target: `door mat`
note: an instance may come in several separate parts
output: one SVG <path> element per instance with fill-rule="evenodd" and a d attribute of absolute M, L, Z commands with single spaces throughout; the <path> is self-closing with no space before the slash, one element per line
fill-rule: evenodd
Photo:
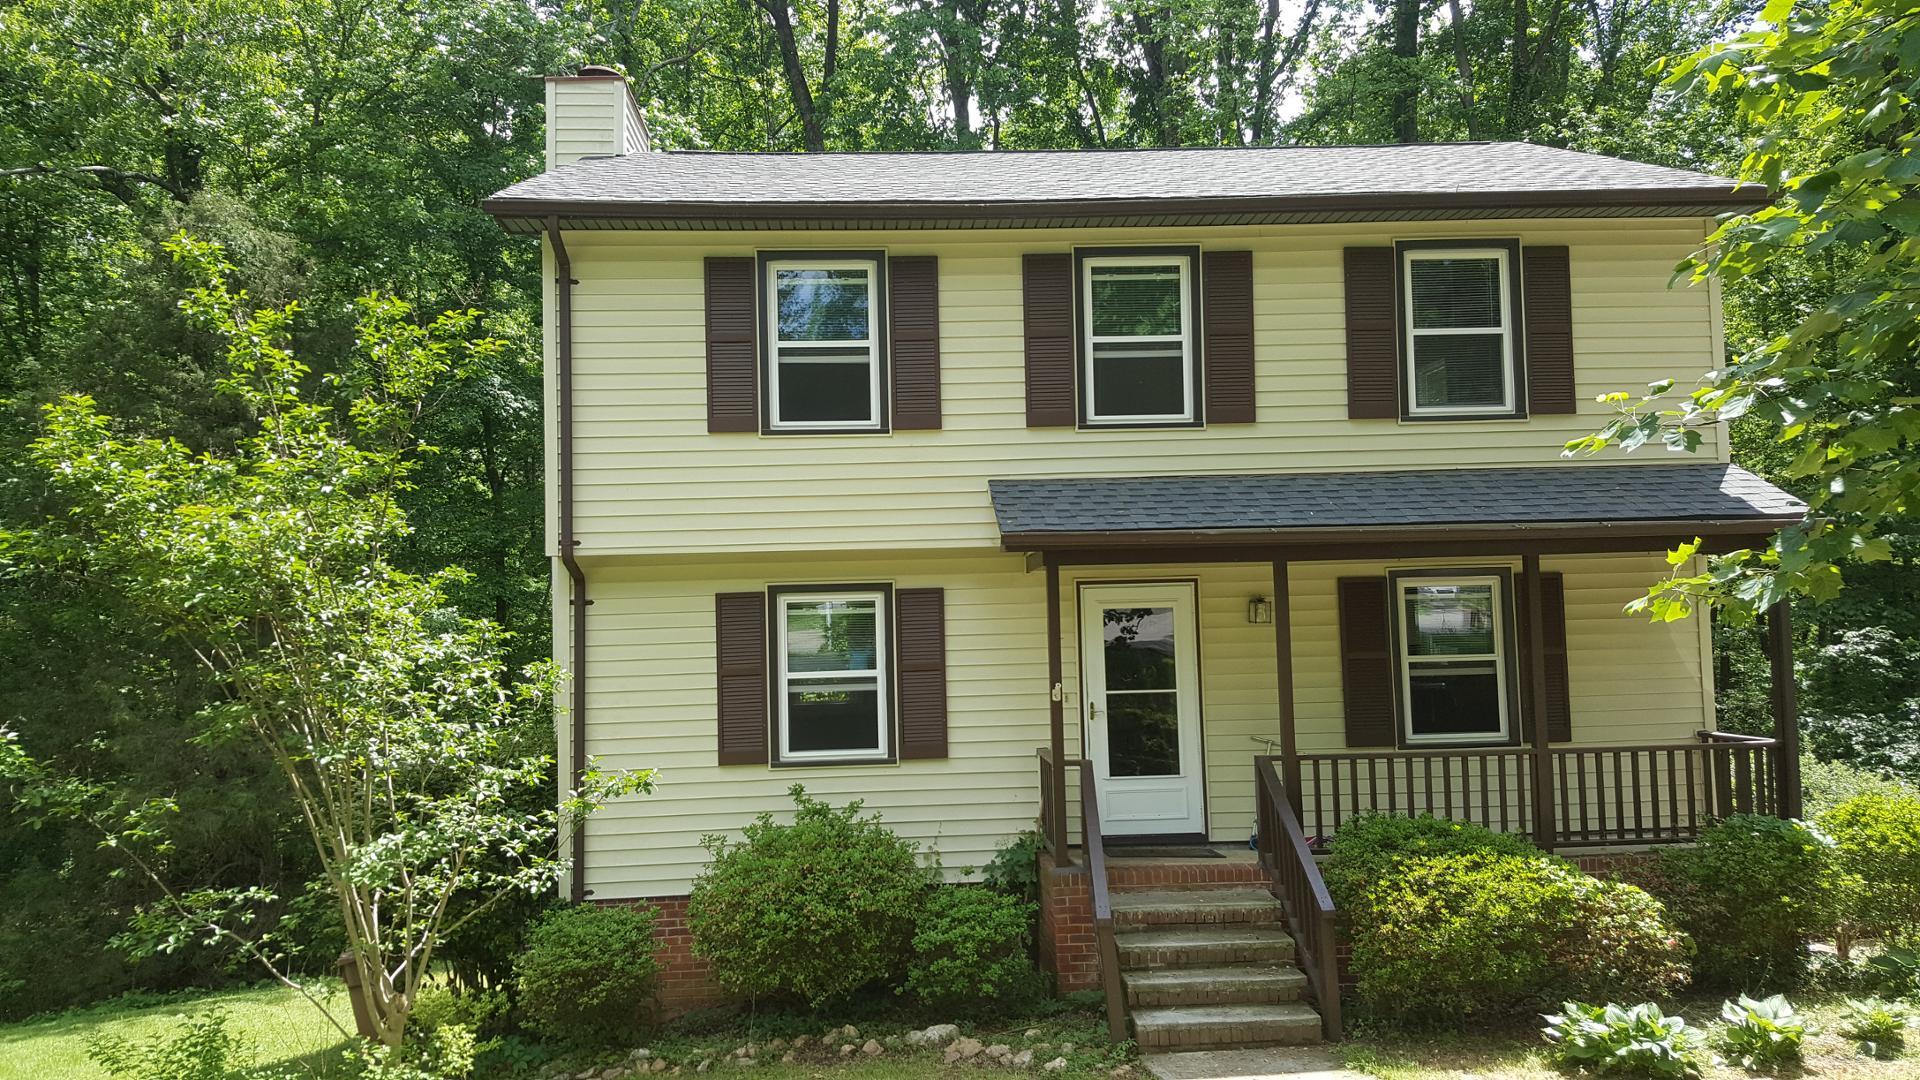
<path fill-rule="evenodd" d="M 1197 846 L 1160 846 L 1108 844 L 1104 846 L 1104 854 L 1110 859 L 1147 858 L 1213 859 L 1224 859 L 1224 855 L 1213 847 Z"/>

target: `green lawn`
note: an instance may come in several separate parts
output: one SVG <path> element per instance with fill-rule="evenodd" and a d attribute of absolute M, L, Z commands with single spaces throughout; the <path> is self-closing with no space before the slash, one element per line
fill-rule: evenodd
<path fill-rule="evenodd" d="M 84 1042 L 90 1033 L 107 1032 L 138 1040 L 171 1030 L 179 1016 L 196 1015 L 218 1005 L 231 1016 L 230 1030 L 243 1035 L 254 1048 L 257 1065 L 312 1064 L 318 1077 L 331 1070 L 345 1040 L 300 994 L 280 986 L 222 992 L 175 996 L 135 995 L 85 1008 L 0 1027 L 0 1080 L 104 1080 L 108 1075 L 88 1061 Z M 351 1025 L 344 997 L 333 997 L 328 1005 Z"/>

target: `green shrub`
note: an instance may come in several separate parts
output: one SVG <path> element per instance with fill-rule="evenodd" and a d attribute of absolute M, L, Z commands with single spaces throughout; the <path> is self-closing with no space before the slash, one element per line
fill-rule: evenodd
<path fill-rule="evenodd" d="M 1357 998 L 1375 1015 L 1394 1021 L 1461 1021 L 1528 1010 L 1560 993 L 1660 995 L 1685 984 L 1686 945 L 1656 901 L 1635 886 L 1592 878 L 1562 860 L 1535 853 L 1529 856 L 1477 851 L 1399 860 L 1387 876 L 1366 887 L 1348 910 Z"/>
<path fill-rule="evenodd" d="M 752 995 L 785 995 L 816 1006 L 843 998 L 866 986 L 902 976 L 933 874 L 921 865 L 916 846 L 891 832 L 875 817 L 861 817 L 857 800 L 840 810 L 810 797 L 797 785 L 790 790 L 796 805 L 795 822 L 785 826 L 765 813 L 744 829 L 744 839 L 736 844 L 711 835 L 703 842 L 714 858 L 694 883 L 688 905 L 695 953 L 711 961 L 717 982 L 731 991 Z"/>
<path fill-rule="evenodd" d="M 1801 765 L 1804 813 L 1808 819 L 1817 820 L 1830 810 L 1860 795 L 1917 796 L 1920 791 L 1896 778 L 1884 773 L 1864 769 L 1841 762 L 1825 762 L 1803 757 Z"/>
<path fill-rule="evenodd" d="M 1805 1022 L 1781 994 L 1759 1000 L 1743 995 L 1738 1000 L 1724 1002 L 1721 1015 L 1724 1023 L 1716 1038 L 1717 1048 L 1728 1061 L 1754 1071 L 1773 1068 L 1799 1061 L 1806 1032 Z"/>
<path fill-rule="evenodd" d="M 1351 906 L 1369 884 L 1391 878 L 1395 865 L 1405 859 L 1468 852 L 1485 852 L 1507 855 L 1537 857 L 1543 853 L 1525 838 L 1494 832 L 1480 826 L 1427 815 L 1409 817 L 1370 812 L 1345 822 L 1333 837 L 1327 858 L 1322 866 L 1322 875 L 1337 906 Z"/>
<path fill-rule="evenodd" d="M 659 968 L 655 956 L 654 911 L 643 907 L 601 907 L 584 905 L 551 910 L 528 932 L 526 949 L 514 961 L 520 1002 L 535 1029 L 562 1039 L 592 1043 L 613 1043 L 628 1038 L 644 1023 L 651 1008 Z"/>
<path fill-rule="evenodd" d="M 1901 947 L 1890 947 L 1866 960 L 1863 980 L 1880 992 L 1900 998 L 1920 1000 L 1920 949 Z"/>
<path fill-rule="evenodd" d="M 1905 1033 L 1912 1020 L 1912 1012 L 1903 1005 L 1874 998 L 1850 999 L 1845 1002 L 1849 1016 L 1842 1028 L 1842 1032 L 1859 1043 L 1862 1052 L 1876 1058 L 1891 1058 L 1899 1056 L 1905 1048 Z"/>
<path fill-rule="evenodd" d="M 1039 889 L 1038 855 L 1045 842 L 1039 831 L 1029 829 L 1010 839 L 996 849 L 995 855 L 983 871 L 983 881 L 987 886 L 1010 896 L 1031 902 L 1037 902 Z"/>
<path fill-rule="evenodd" d="M 112 1034 L 95 1034 L 86 1041 L 86 1056 L 109 1075 L 134 1080 L 225 1080 L 250 1064 L 251 1050 L 227 1028 L 228 1017 L 223 1010 L 216 1008 L 192 1017 L 179 1017 L 172 1031 L 136 1041 Z"/>
<path fill-rule="evenodd" d="M 476 1052 L 476 1039 L 471 1031 L 458 1025 L 448 1025 L 408 1040 L 402 1047 L 392 1048 L 363 1041 L 346 1053 L 352 1075 L 358 1080 L 464 1080 L 472 1074 Z"/>
<path fill-rule="evenodd" d="M 1818 825 L 1831 838 L 1837 914 L 1847 938 L 1874 937 L 1895 941 L 1920 939 L 1920 796 L 1874 792 L 1858 795 L 1819 816 Z"/>
<path fill-rule="evenodd" d="M 1555 1064 L 1563 1069 L 1641 1077 L 1681 1080 L 1700 1076 L 1702 1063 L 1697 1040 L 1682 1016 L 1667 1016 L 1654 1004 L 1641 1004 L 1628 1008 L 1613 1004 L 1594 1006 L 1572 1001 L 1563 1004 L 1561 1013 L 1544 1017 L 1549 1024 L 1543 1031 Z"/>
<path fill-rule="evenodd" d="M 1807 941 L 1830 926 L 1830 843 L 1806 824 L 1759 815 L 1735 815 L 1706 829 L 1695 846 L 1666 850 L 1658 870 L 1662 898 L 1698 947 L 1694 978 L 1703 984 L 1747 988 L 1765 985 L 1796 985 L 1807 968 Z"/>
<path fill-rule="evenodd" d="M 510 1026 L 512 1003 L 505 990 L 456 990 L 438 985 L 428 985 L 419 992 L 409 1019 L 409 1028 L 430 1031 L 450 1026 L 461 1026 L 473 1032 L 479 1038 L 505 1034 Z"/>
<path fill-rule="evenodd" d="M 952 887 L 936 890 L 929 898 L 912 942 L 913 952 L 904 989 L 927 1008 L 944 1011 L 1004 1008 L 1017 1004 L 1033 991 L 1036 975 L 1029 951 L 1029 930 L 1035 907 L 1027 901 L 982 888 Z"/>

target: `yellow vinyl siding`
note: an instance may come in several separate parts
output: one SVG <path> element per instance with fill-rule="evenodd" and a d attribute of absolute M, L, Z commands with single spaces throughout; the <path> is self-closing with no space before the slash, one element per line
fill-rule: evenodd
<path fill-rule="evenodd" d="M 1718 363 L 1719 329 L 1709 290 L 1666 287 L 1673 265 L 1700 239 L 1701 222 L 1692 220 L 1538 221 L 1321 225 L 1191 229 L 778 233 L 571 233 L 565 238 L 573 260 L 577 516 L 584 554 L 980 547 L 997 542 L 985 484 L 993 477 L 1539 465 L 1559 468 L 1562 442 L 1599 426 L 1606 412 L 1593 396 L 1705 370 Z M 705 429 L 702 257 L 810 247 L 871 248 L 940 257 L 943 430 L 876 435 L 801 436 L 711 435 Z M 1025 427 L 1020 255 L 1087 244 L 1193 243 L 1254 252 L 1257 424 L 1192 429 L 1080 431 Z M 1346 420 L 1342 247 L 1437 236 L 1518 237 L 1524 243 L 1569 245 L 1579 415 L 1504 421 L 1406 423 Z M 1704 457 L 1724 460 L 1725 448 L 1711 431 Z M 1674 460 L 1652 449 L 1624 463 Z M 1616 455 L 1572 467 L 1622 463 Z"/>
<path fill-rule="evenodd" d="M 588 560 L 594 603 L 590 614 L 589 751 L 609 767 L 661 769 L 658 793 L 612 805 L 587 825 L 587 882 L 597 899 L 684 894 L 705 858 L 698 841 L 707 833 L 735 833 L 757 813 L 787 808 L 786 789 L 795 782 L 837 803 L 859 797 L 899 833 L 937 847 L 950 876 L 983 866 L 999 843 L 1033 824 L 1037 801 L 1035 749 L 1049 741 L 1043 573 L 1027 572 L 1020 556 L 978 550 L 959 552 L 881 552 Z M 779 584 L 877 581 L 904 587 L 940 586 L 946 589 L 950 758 L 892 765 L 771 767 L 716 765 L 714 594 Z M 1687 740 L 1710 714 L 1702 636 L 1691 623 L 1655 625 L 1621 615 L 1619 608 L 1665 568 L 1657 554 L 1544 559 L 1545 568 L 1566 575 L 1574 736 L 1577 743 L 1661 742 Z M 1265 750 L 1253 737 L 1279 738 L 1273 627 L 1246 622 L 1246 600 L 1273 593 L 1268 565 L 1072 567 L 1062 573 L 1062 621 L 1069 754 L 1078 754 L 1081 699 L 1077 683 L 1076 583 L 1184 579 L 1198 582 L 1203 725 L 1211 835 L 1220 842 L 1243 843 L 1252 828 L 1251 757 Z M 1386 573 L 1386 563 L 1297 564 L 1290 575 L 1298 724 L 1303 751 L 1339 749 L 1343 741 L 1333 582 L 1341 575 Z M 556 607 L 558 655 L 566 655 L 565 604 Z M 1513 565 L 1511 560 L 1479 559 L 1465 565 Z"/>

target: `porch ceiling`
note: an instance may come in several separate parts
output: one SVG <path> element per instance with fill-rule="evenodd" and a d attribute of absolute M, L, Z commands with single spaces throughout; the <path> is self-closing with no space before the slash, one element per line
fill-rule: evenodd
<path fill-rule="evenodd" d="M 1005 550 L 1039 552 L 1181 547 L 1301 549 L 1387 542 L 1548 542 L 1615 547 L 1622 544 L 1658 547 L 1699 536 L 1752 541 L 1801 518 L 1806 504 L 1739 466 L 1715 463 L 1647 465 L 992 480 L 989 487 Z"/>

